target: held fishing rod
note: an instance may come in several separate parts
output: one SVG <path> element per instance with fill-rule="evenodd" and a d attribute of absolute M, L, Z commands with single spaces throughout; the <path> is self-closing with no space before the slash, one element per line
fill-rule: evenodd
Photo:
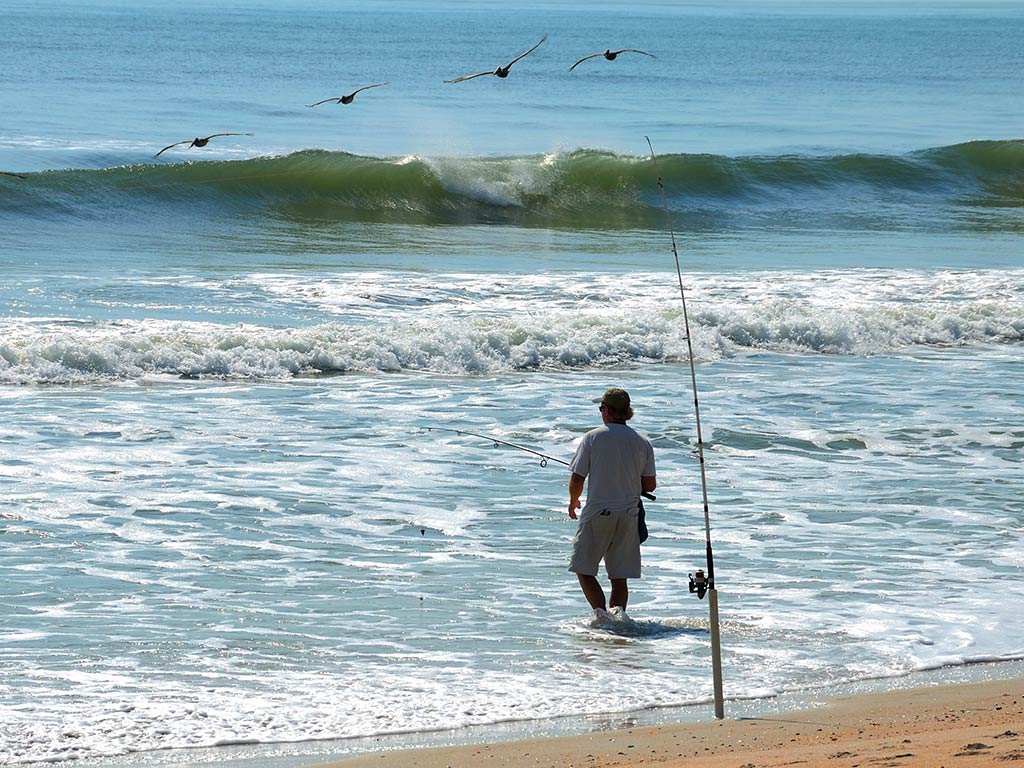
<path fill-rule="evenodd" d="M 687 345 L 692 389 L 702 494 L 706 541 L 706 556 L 707 570 L 706 575 L 700 570 L 690 577 L 689 592 L 696 592 L 701 599 L 706 592 L 709 597 L 709 610 L 713 674 L 715 718 L 724 719 L 724 710 L 718 601 L 715 581 L 704 448 L 702 436 L 692 340 L 678 251 L 663 181 L 658 167 L 655 153 L 649 137 L 645 136 L 656 175 L 674 256 L 683 313 L 685 338 Z"/>
<path fill-rule="evenodd" d="M 424 427 L 429 431 L 442 431 L 449 432 L 461 435 L 467 435 L 479 438 L 483 440 L 492 442 L 495 447 L 502 445 L 520 450 L 535 455 L 541 459 L 540 465 L 545 468 L 550 460 L 568 467 L 570 463 L 562 459 L 545 454 L 524 446 L 487 435 L 460 429 L 437 427 Z M 653 501 L 657 498 L 652 494 L 648 492 L 642 492 L 642 496 Z"/>

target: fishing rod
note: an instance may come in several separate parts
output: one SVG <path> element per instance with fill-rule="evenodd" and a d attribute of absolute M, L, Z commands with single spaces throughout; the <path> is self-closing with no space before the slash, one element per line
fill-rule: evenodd
<path fill-rule="evenodd" d="M 668 230 L 670 235 L 683 311 L 685 337 L 687 345 L 692 389 L 703 505 L 706 540 L 706 575 L 699 570 L 690 576 L 689 591 L 694 592 L 701 598 L 707 593 L 709 600 L 715 715 L 717 719 L 724 719 L 724 710 L 718 601 L 715 580 L 704 447 L 702 436 L 693 347 L 679 257 L 671 215 L 662 178 L 658 167 L 655 153 L 649 137 L 645 136 L 649 147 L 652 164 L 655 170 Z"/>
<path fill-rule="evenodd" d="M 520 450 L 534 455 L 541 458 L 540 465 L 545 468 L 550 460 L 568 467 L 570 463 L 562 459 L 548 455 L 524 446 L 487 435 L 473 432 L 461 429 L 437 427 L 424 427 L 429 431 L 442 431 L 449 432 L 461 435 L 467 435 L 479 438 L 494 443 L 495 447 L 502 445 Z M 642 492 L 642 496 L 653 501 L 657 498 L 652 494 L 648 492 Z"/>
<path fill-rule="evenodd" d="M 562 459 L 544 454 L 530 448 L 499 439 L 492 436 L 460 429 L 437 427 L 424 427 L 429 431 L 443 431 L 450 432 L 461 435 L 467 435 L 493 442 L 495 446 L 503 445 L 530 453 L 541 458 L 541 467 L 547 466 L 548 461 L 553 461 L 569 467 L 569 462 Z"/>

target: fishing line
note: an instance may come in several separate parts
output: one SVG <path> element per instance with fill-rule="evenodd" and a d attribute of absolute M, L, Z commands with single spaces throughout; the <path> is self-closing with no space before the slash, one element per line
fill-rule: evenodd
<path fill-rule="evenodd" d="M 468 435 L 484 440 L 492 442 L 495 447 L 501 445 L 517 449 L 534 455 L 541 458 L 541 467 L 546 467 L 549 461 L 553 461 L 565 466 L 570 466 L 570 462 L 540 452 L 524 446 L 487 435 L 473 432 L 466 430 L 453 428 L 433 427 L 424 427 L 429 431 L 442 431 L 449 432 L 461 435 Z M 648 492 L 643 492 L 641 495 L 650 500 L 656 500 L 655 496 Z"/>
<path fill-rule="evenodd" d="M 316 169 L 308 170 L 294 170 L 232 176 L 209 179 L 198 179 L 157 183 L 126 185 L 114 191 L 140 190 L 215 184 L 236 181 L 243 181 L 283 176 L 304 176 L 317 173 Z M 148 169 L 163 169 L 181 166 L 195 167 L 195 162 L 246 162 L 244 161 L 195 161 L 183 163 L 154 165 L 143 166 Z M 0 175 L 12 176 L 27 180 L 25 175 L 15 173 L 0 171 Z"/>
<path fill-rule="evenodd" d="M 691 576 L 690 591 L 697 592 L 701 598 L 706 590 L 709 598 L 715 706 L 715 716 L 719 719 L 725 718 L 722 687 L 721 654 L 717 594 L 715 579 L 704 450 L 699 409 L 699 402 L 692 340 L 680 263 L 672 219 L 662 178 L 658 167 L 655 153 L 649 137 L 645 136 L 649 147 L 652 164 L 655 170 L 675 261 L 680 297 L 682 302 L 685 338 L 687 345 L 690 369 L 701 483 L 706 542 L 706 576 L 698 571 L 695 577 Z"/>
<path fill-rule="evenodd" d="M 226 183 L 237 181 L 243 181 L 283 176 L 305 176 L 319 172 L 315 169 L 308 170 L 298 170 L 271 172 L 206 179 L 184 180 L 182 181 L 131 185 L 120 188 L 124 190 L 157 189 L 172 187 L 176 187 Z M 166 168 L 175 166 L 162 165 L 153 167 Z M 216 162 L 245 162 L 243 161 L 212 161 Z M 177 165 L 192 165 L 188 163 L 176 164 Z"/>
<path fill-rule="evenodd" d="M 545 467 L 550 460 L 561 464 L 565 466 L 569 466 L 569 462 L 559 458 L 544 454 L 527 447 L 487 435 L 460 429 L 436 427 L 424 427 L 429 431 L 443 431 L 450 432 L 461 435 L 467 435 L 479 438 L 488 441 L 493 442 L 495 447 L 502 445 L 510 447 L 530 453 L 541 458 L 540 466 Z"/>

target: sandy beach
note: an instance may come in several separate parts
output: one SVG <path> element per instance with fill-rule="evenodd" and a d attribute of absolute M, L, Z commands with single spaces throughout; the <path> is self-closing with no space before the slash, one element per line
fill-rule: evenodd
<path fill-rule="evenodd" d="M 468 768 L 474 766 L 516 766 L 543 768 L 638 766 L 741 768 L 772 768 L 779 766 L 846 768 L 893 766 L 926 766 L 930 768 L 967 768 L 1010 765 L 1024 758 L 1024 679 L 936 686 L 837 698 L 823 702 L 820 707 L 763 718 L 749 718 L 692 724 L 645 727 L 564 737 L 485 744 L 383 752 L 320 765 L 316 768 L 367 768 L 385 765 L 389 768 Z"/>

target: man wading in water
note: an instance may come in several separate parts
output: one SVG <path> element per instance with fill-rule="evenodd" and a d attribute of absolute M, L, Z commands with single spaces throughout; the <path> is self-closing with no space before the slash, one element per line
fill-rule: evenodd
<path fill-rule="evenodd" d="M 603 425 L 584 434 L 570 466 L 568 514 L 570 518 L 579 522 L 575 536 L 569 570 L 577 574 L 581 588 L 597 619 L 606 611 L 605 594 L 597 578 L 598 566 L 602 559 L 611 582 L 611 614 L 624 613 L 628 599 L 628 579 L 641 577 L 639 514 L 641 492 L 653 492 L 656 487 L 654 452 L 650 440 L 625 424 L 634 414 L 628 393 L 622 389 L 610 387 L 599 401 Z M 587 499 L 581 515 L 577 516 L 585 481 L 587 485 Z"/>

